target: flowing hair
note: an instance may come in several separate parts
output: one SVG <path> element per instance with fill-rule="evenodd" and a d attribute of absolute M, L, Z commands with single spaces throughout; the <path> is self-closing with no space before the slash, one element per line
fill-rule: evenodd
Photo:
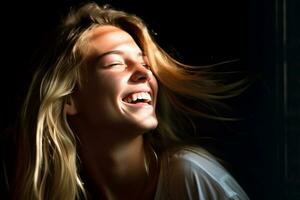
<path fill-rule="evenodd" d="M 104 25 L 113 25 L 129 33 L 148 58 L 153 73 L 158 80 L 159 86 L 157 113 L 159 124 L 154 133 L 146 134 L 145 139 L 155 147 L 157 152 L 161 152 L 170 145 L 181 143 L 182 139 L 176 132 L 176 121 L 172 120 L 175 113 L 190 113 L 212 118 L 222 118 L 207 112 L 207 108 L 214 108 L 210 105 L 218 105 L 218 99 L 231 97 L 243 91 L 243 81 L 226 84 L 217 78 L 212 70 L 212 66 L 191 66 L 180 63 L 167 54 L 154 40 L 145 23 L 137 16 L 113 9 L 108 6 L 100 6 L 92 2 L 71 10 L 59 28 L 59 33 L 54 45 L 49 52 L 32 80 L 22 111 L 20 128 L 17 171 L 13 195 L 14 199 L 34 200 L 75 199 L 86 198 L 86 192 L 79 174 L 79 161 L 77 153 L 77 139 L 68 124 L 67 117 L 64 106 L 71 94 L 76 88 L 81 87 L 89 47 L 88 38 L 89 31 L 96 27 Z M 190 107 L 186 105 L 186 100 L 191 100 L 202 106 L 196 107 Z"/>

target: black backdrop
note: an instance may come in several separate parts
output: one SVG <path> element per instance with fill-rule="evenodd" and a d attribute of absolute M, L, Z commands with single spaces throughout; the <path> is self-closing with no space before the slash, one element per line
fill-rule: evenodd
<path fill-rule="evenodd" d="M 280 108 L 282 88 L 279 68 L 274 67 L 276 63 L 272 58 L 275 54 L 277 40 L 275 7 L 279 1 L 238 0 L 218 1 L 219 0 L 201 1 L 186 0 L 182 1 L 165 1 L 111 0 L 109 1 L 97 1 L 101 3 L 108 3 L 115 7 L 134 13 L 142 17 L 153 31 L 157 33 L 156 39 L 161 46 L 181 60 L 188 64 L 207 64 L 223 60 L 238 59 L 241 70 L 245 70 L 252 74 L 261 74 L 263 78 L 254 83 L 241 97 L 234 99 L 230 102 L 237 113 L 245 118 L 242 122 L 224 125 L 216 124 L 214 135 L 216 139 L 212 145 L 218 155 L 231 165 L 231 171 L 252 199 L 283 199 L 284 192 L 280 189 L 283 184 L 283 164 L 282 145 L 277 143 L 281 140 L 279 132 L 283 130 L 283 125 L 280 121 L 283 117 Z M 1 3 L 1 16 L 2 57 L 1 62 L 1 111 L 2 115 L 1 132 L 13 128 L 34 69 L 35 59 L 40 53 L 39 48 L 46 42 L 50 32 L 59 20 L 62 13 L 68 10 L 68 6 L 78 4 L 79 0 L 49 1 L 25 2 L 7 2 Z"/>

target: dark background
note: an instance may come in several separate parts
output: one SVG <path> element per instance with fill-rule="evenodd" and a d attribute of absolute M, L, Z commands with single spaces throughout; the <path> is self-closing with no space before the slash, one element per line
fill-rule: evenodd
<path fill-rule="evenodd" d="M 247 91 L 239 97 L 228 101 L 236 113 L 245 119 L 239 122 L 223 124 L 212 122 L 216 128 L 212 131 L 215 138 L 214 142 L 210 142 L 216 154 L 229 164 L 231 172 L 249 195 L 251 199 L 286 199 L 293 200 L 300 199 L 300 128 L 299 123 L 300 115 L 299 96 L 300 76 L 300 60 L 298 55 L 300 51 L 299 22 L 299 1 L 295 0 L 234 0 L 222 1 L 218 0 L 202 1 L 191 0 L 179 1 L 165 1 L 112 0 L 108 1 L 96 1 L 101 4 L 108 3 L 114 7 L 134 13 L 143 18 L 152 30 L 157 33 L 156 38 L 159 44 L 180 60 L 188 64 L 199 65 L 234 59 L 239 59 L 238 66 L 240 70 L 260 76 Z M 1 48 L 1 106 L 2 119 L 1 124 L 1 132 L 9 133 L 15 126 L 15 122 L 20 110 L 21 104 L 26 93 L 36 62 L 36 58 L 40 55 L 43 44 L 47 43 L 50 33 L 69 6 L 79 4 L 79 0 L 49 1 L 14 1 L 1 3 Z M 1 138 L 1 143 L 6 144 L 5 139 Z M 200 133 L 202 126 L 198 124 Z M 4 154 L 8 157 L 7 149 Z"/>

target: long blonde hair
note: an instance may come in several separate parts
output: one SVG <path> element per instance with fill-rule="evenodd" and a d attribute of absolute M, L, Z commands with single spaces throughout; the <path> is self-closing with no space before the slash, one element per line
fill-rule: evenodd
<path fill-rule="evenodd" d="M 176 122 L 172 121 L 174 113 L 191 113 L 213 118 L 211 113 L 207 114 L 203 107 L 192 108 L 187 106 L 183 98 L 191 99 L 205 105 L 217 105 L 219 99 L 233 96 L 240 93 L 243 89 L 240 82 L 225 85 L 215 78 L 210 66 L 195 67 L 183 64 L 175 60 L 156 44 L 143 21 L 137 16 L 113 9 L 108 6 L 101 7 L 94 3 L 88 3 L 76 9 L 72 9 L 59 29 L 59 33 L 54 47 L 44 60 L 33 79 L 22 111 L 19 141 L 19 156 L 16 177 L 16 186 L 14 192 L 14 199 L 37 199 L 41 200 L 52 199 L 76 199 L 85 198 L 85 190 L 79 174 L 76 144 L 76 138 L 68 124 L 66 114 L 63 108 L 70 95 L 76 88 L 81 86 L 82 76 L 82 70 L 85 65 L 85 57 L 88 50 L 87 33 L 93 28 L 104 25 L 111 25 L 119 27 L 129 33 L 148 57 L 151 68 L 159 83 L 158 107 L 157 112 L 159 123 L 155 133 L 146 135 L 145 138 L 156 147 L 158 152 L 162 151 L 170 145 L 182 142 L 175 131 Z"/>

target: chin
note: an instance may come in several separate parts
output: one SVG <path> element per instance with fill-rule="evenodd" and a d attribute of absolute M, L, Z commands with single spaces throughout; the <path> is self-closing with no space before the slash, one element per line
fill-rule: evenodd
<path fill-rule="evenodd" d="M 142 120 L 136 120 L 133 122 L 132 120 L 133 125 L 134 127 L 131 128 L 135 129 L 133 128 L 135 127 L 137 130 L 142 132 L 143 133 L 153 130 L 157 127 L 158 123 L 157 119 L 155 118 L 157 117 L 150 117 L 146 119 L 145 119 L 141 121 Z"/>
<path fill-rule="evenodd" d="M 131 130 L 137 129 L 140 131 L 146 132 L 152 130 L 156 128 L 158 124 L 158 121 L 156 115 L 154 106 L 135 105 L 131 105 L 126 103 L 122 103 L 119 107 L 120 113 L 124 121 L 124 123 L 128 123 L 128 126 L 129 124 Z"/>
<path fill-rule="evenodd" d="M 154 122 L 154 119 L 151 123 L 150 121 L 149 123 L 144 125 L 145 129 L 148 131 L 152 130 L 156 128 L 157 128 L 158 123 L 156 119 Z"/>

